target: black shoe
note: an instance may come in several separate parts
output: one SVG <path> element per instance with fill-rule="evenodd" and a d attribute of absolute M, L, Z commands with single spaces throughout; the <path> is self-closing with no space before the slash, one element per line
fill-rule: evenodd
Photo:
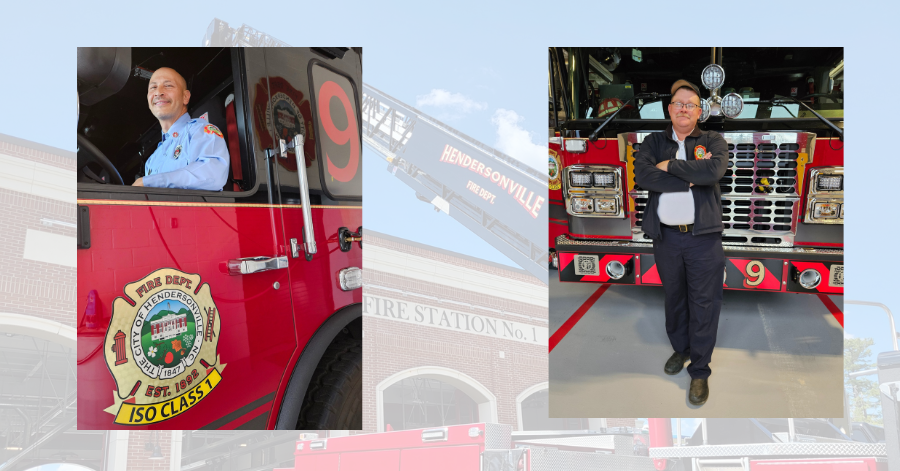
<path fill-rule="evenodd" d="M 665 373 L 669 375 L 674 375 L 678 373 L 683 369 L 684 363 L 690 359 L 690 356 L 676 352 L 675 351 L 667 361 L 664 368 Z"/>
<path fill-rule="evenodd" d="M 706 379 L 692 379 L 690 384 L 689 395 L 688 399 L 691 404 L 699 406 L 704 404 L 707 400 L 709 395 L 708 380 Z"/>

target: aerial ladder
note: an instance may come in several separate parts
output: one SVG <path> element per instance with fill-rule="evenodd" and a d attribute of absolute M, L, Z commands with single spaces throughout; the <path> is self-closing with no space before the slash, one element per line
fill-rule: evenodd
<path fill-rule="evenodd" d="M 364 143 L 384 157 L 392 174 L 415 190 L 418 198 L 433 204 L 437 209 L 445 212 L 540 280 L 545 281 L 548 273 L 548 251 L 544 242 L 547 216 L 546 197 L 546 176 L 519 161 L 460 132 L 371 86 L 364 83 L 362 108 Z"/>

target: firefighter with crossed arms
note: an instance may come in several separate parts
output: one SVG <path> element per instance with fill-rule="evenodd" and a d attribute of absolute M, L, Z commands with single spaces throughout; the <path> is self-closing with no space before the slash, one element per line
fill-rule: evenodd
<path fill-rule="evenodd" d="M 674 352 L 663 367 L 666 374 L 673 375 L 681 371 L 686 361 L 691 360 L 687 369 L 691 379 L 688 395 L 689 402 L 694 405 L 703 405 L 709 397 L 708 379 L 711 374 L 710 363 L 716 340 L 719 317 L 723 298 L 725 259 L 722 243 L 723 230 L 721 196 L 718 183 L 727 169 L 728 153 L 726 140 L 719 133 L 698 129 L 697 123 L 701 113 L 700 90 L 687 80 L 677 80 L 671 88 L 672 97 L 668 107 L 671 123 L 664 132 L 650 134 L 643 142 L 635 160 L 635 182 L 642 188 L 649 191 L 649 199 L 644 214 L 642 228 L 653 241 L 655 260 L 665 294 L 666 330 Z"/>

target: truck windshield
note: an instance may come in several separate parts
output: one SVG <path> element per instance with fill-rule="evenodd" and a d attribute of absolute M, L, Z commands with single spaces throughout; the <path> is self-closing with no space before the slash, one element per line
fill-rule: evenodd
<path fill-rule="evenodd" d="M 669 96 L 655 99 L 641 98 L 642 93 L 668 94 L 672 83 L 679 79 L 689 80 L 700 88 L 702 99 L 710 98 L 710 91 L 703 86 L 701 76 L 703 69 L 713 61 L 713 48 L 555 48 L 551 53 L 551 65 L 556 84 L 556 109 L 560 115 L 568 113 L 567 120 L 604 119 L 622 107 L 615 120 L 667 120 Z M 789 97 L 802 101 L 825 118 L 843 118 L 843 48 L 718 48 L 719 62 L 725 73 L 724 81 L 718 92 L 719 97 L 732 93 L 740 95 L 744 102 L 743 111 L 734 119 L 814 118 L 814 114 Z"/>

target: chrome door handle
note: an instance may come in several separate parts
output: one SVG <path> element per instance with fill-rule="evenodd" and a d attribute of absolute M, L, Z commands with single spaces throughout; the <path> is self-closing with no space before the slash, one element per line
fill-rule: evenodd
<path fill-rule="evenodd" d="M 299 187 L 302 207 L 301 209 L 303 220 L 303 246 L 306 253 L 306 258 L 309 262 L 317 251 L 310 206 L 309 187 L 305 162 L 303 155 L 304 136 L 298 133 L 293 139 L 291 145 L 295 153 L 298 172 Z M 282 151 L 282 156 L 286 156 L 286 150 L 288 147 L 282 139 L 279 146 Z"/>
<path fill-rule="evenodd" d="M 227 263 L 229 275 L 237 275 L 248 274 L 271 270 L 288 268 L 288 256 L 281 256 L 279 257 L 255 257 L 235 259 L 231 259 Z"/>

